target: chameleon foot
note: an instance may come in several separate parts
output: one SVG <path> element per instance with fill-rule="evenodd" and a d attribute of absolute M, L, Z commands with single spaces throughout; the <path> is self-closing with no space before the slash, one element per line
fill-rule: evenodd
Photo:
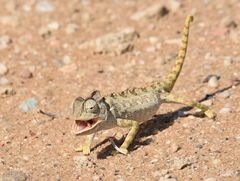
<path fill-rule="evenodd" d="M 215 119 L 216 117 L 216 113 L 212 112 L 214 111 L 208 110 L 203 113 L 207 116 L 207 117 L 211 119 Z"/>
<path fill-rule="evenodd" d="M 81 146 L 77 147 L 79 148 L 75 148 L 75 151 L 78 152 L 83 152 L 84 155 L 89 155 L 90 153 L 90 148 L 89 147 Z"/>

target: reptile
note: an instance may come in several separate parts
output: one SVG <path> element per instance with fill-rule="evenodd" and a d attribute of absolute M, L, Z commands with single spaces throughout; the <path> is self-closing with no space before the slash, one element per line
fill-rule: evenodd
<path fill-rule="evenodd" d="M 198 108 L 206 116 L 211 119 L 215 119 L 215 113 L 207 106 L 196 101 L 191 101 L 181 96 L 177 96 L 171 93 L 170 93 L 181 71 L 183 65 L 187 50 L 189 30 L 190 24 L 193 20 L 193 16 L 187 16 L 186 18 L 182 36 L 182 41 L 180 49 L 174 65 L 170 72 L 163 81 L 153 83 L 149 86 L 128 89 L 119 93 L 115 93 L 105 96 L 101 96 L 100 91 L 96 90 L 91 93 L 87 98 L 78 97 L 74 100 L 72 109 L 74 118 L 73 133 L 76 135 L 85 137 L 85 142 L 75 151 L 79 151 L 86 155 L 90 154 L 91 148 L 91 144 L 96 133 L 100 131 L 109 129 L 119 126 L 117 127 L 131 128 L 121 146 L 117 147 L 114 143 L 113 145 L 117 151 L 124 154 L 128 154 L 128 147 L 133 141 L 135 136 L 138 131 L 141 124 L 151 119 L 157 111 L 162 103 L 179 103 L 188 106 Z"/>

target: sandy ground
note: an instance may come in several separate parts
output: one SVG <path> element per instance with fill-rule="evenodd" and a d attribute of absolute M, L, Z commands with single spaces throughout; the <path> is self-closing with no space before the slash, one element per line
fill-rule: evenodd
<path fill-rule="evenodd" d="M 0 175 L 2 180 L 12 179 L 17 180 L 115 180 L 119 181 L 138 180 L 174 181 L 179 180 L 200 180 L 211 181 L 240 180 L 240 89 L 238 85 L 240 74 L 240 24 L 240 0 L 200 0 L 196 1 L 184 0 L 179 2 L 171 1 L 166 5 L 165 1 L 149 0 L 144 1 L 136 0 L 107 0 L 103 1 L 85 0 L 54 1 L 32 0 L 0 0 L 0 116 Z M 139 87 L 148 85 L 166 75 L 173 63 L 179 47 L 179 42 L 185 18 L 188 14 L 194 14 L 195 20 L 191 26 L 190 41 L 186 60 L 180 76 L 174 88 L 173 93 L 192 99 L 200 100 L 208 96 L 209 100 L 205 101 L 217 114 L 217 120 L 213 121 L 207 118 L 196 117 L 192 115 L 196 110 L 183 110 L 181 105 L 169 104 L 163 104 L 153 120 L 142 126 L 137 138 L 131 146 L 129 155 L 125 156 L 120 154 L 112 157 L 109 153 L 113 148 L 108 140 L 109 136 L 116 134 L 119 144 L 123 141 L 122 137 L 127 133 L 127 129 L 118 128 L 98 133 L 94 140 L 92 153 L 88 156 L 84 156 L 80 153 L 75 152 L 74 148 L 81 144 L 81 137 L 75 137 L 71 131 L 71 126 L 73 122 L 70 118 L 72 100 L 78 96 L 88 96 L 92 90 L 100 90 L 103 95 L 123 90 L 134 86 Z M 131 40 L 131 48 L 119 53 L 108 51 L 100 53 L 95 51 L 94 47 L 88 46 L 82 49 L 83 42 L 89 42 L 110 33 L 115 33 L 132 26 L 140 36 Z M 161 4 L 169 11 L 159 16 L 132 18 L 136 12 L 143 12 L 149 7 Z M 25 111 L 24 105 L 28 99 L 35 103 L 34 109 Z M 55 118 L 40 113 L 40 110 L 53 114 Z"/>

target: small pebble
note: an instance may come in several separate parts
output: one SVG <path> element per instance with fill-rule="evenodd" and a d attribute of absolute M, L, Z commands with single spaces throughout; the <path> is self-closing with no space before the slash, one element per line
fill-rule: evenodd
<path fill-rule="evenodd" d="M 231 108 L 227 107 L 225 107 L 223 108 L 218 112 L 223 114 L 231 112 Z"/>
<path fill-rule="evenodd" d="M 6 65 L 2 63 L 0 63 L 0 76 L 5 75 L 8 71 L 8 69 Z"/>
<path fill-rule="evenodd" d="M 22 102 L 19 106 L 20 109 L 24 112 L 29 112 L 33 110 L 31 109 L 35 109 L 33 108 L 37 107 L 38 103 L 38 100 L 37 99 L 33 97 L 33 98 L 28 99 Z"/>
<path fill-rule="evenodd" d="M 68 24 L 65 31 L 66 31 L 67 34 L 72 34 L 76 32 L 76 30 L 77 32 L 79 28 L 77 24 L 71 24 L 73 23 L 69 24 Z"/>
<path fill-rule="evenodd" d="M 233 62 L 233 57 L 227 56 L 229 57 L 225 57 L 224 60 L 224 65 L 227 66 L 231 65 Z"/>
<path fill-rule="evenodd" d="M 0 77 L 0 86 L 7 85 L 11 84 L 10 83 L 10 81 L 5 77 Z"/>
<path fill-rule="evenodd" d="M 32 72 L 28 69 L 26 69 L 22 71 L 20 75 L 22 77 L 20 78 L 28 79 L 33 77 L 33 76 Z"/>
<path fill-rule="evenodd" d="M 229 91 L 227 90 L 225 91 L 224 91 L 220 93 L 219 92 L 219 96 L 225 98 L 229 98 L 231 95 Z"/>
<path fill-rule="evenodd" d="M 217 181 L 217 179 L 213 177 L 209 177 L 211 178 L 204 179 L 204 181 Z"/>
<path fill-rule="evenodd" d="M 176 158 L 174 161 L 173 166 L 177 168 L 179 170 L 181 170 L 193 164 L 193 158 L 187 157 L 185 158 Z"/>
<path fill-rule="evenodd" d="M 150 37 L 149 38 L 149 42 L 154 45 L 158 43 L 159 42 L 159 38 L 157 37 L 152 37 L 154 36 Z"/>
<path fill-rule="evenodd" d="M 43 13 L 52 12 L 55 10 L 55 6 L 49 1 L 45 0 L 39 0 L 41 1 L 37 1 L 36 7 L 36 11 Z"/>
<path fill-rule="evenodd" d="M 115 181 L 126 181 L 122 178 L 120 178 Z"/>
<path fill-rule="evenodd" d="M 5 87 L 0 87 L 0 95 L 14 95 L 16 93 L 14 89 L 12 87 L 8 86 L 3 86 Z"/>
<path fill-rule="evenodd" d="M 218 87 L 219 83 L 219 80 L 217 76 L 211 76 L 208 81 L 208 86 L 210 87 L 214 87 L 214 88 Z"/>
<path fill-rule="evenodd" d="M 233 170 L 229 170 L 221 174 L 222 177 L 233 177 L 235 174 Z"/>
<path fill-rule="evenodd" d="M 207 60 L 214 60 L 216 57 L 213 53 L 209 52 L 205 54 L 204 58 Z"/>
<path fill-rule="evenodd" d="M 28 180 L 28 176 L 23 172 L 19 170 L 11 170 L 9 171 L 5 171 L 7 172 L 3 173 L 2 177 L 2 181 L 26 181 Z"/>
<path fill-rule="evenodd" d="M 7 48 L 12 42 L 12 39 L 8 36 L 4 35 L 6 36 L 1 36 L 0 39 L 0 50 L 3 49 Z"/>
<path fill-rule="evenodd" d="M 48 24 L 47 27 L 49 31 L 59 30 L 58 29 L 60 28 L 60 24 L 57 22 L 52 22 Z"/>
<path fill-rule="evenodd" d="M 75 156 L 74 158 L 74 162 L 80 167 L 84 167 L 91 168 L 94 164 L 87 156 L 81 155 L 79 156 Z"/>
<path fill-rule="evenodd" d="M 178 152 L 181 148 L 181 146 L 177 145 L 179 144 L 173 143 L 171 146 L 171 150 L 173 153 Z"/>
<path fill-rule="evenodd" d="M 178 12 L 181 6 L 181 1 L 175 0 L 171 0 L 169 1 L 170 7 L 171 12 L 176 13 L 174 12 Z"/>

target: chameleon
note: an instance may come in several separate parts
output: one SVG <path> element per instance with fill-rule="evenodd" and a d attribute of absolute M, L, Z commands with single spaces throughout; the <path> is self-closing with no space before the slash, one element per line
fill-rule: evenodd
<path fill-rule="evenodd" d="M 186 18 L 182 36 L 182 43 L 173 67 L 163 81 L 159 81 L 151 84 L 151 85 L 139 88 L 135 88 L 127 89 L 119 93 L 112 93 L 106 96 L 102 96 L 99 90 L 95 90 L 87 98 L 78 97 L 74 99 L 72 109 L 74 121 L 72 129 L 74 134 L 78 136 L 84 136 L 84 144 L 77 148 L 76 151 L 83 152 L 84 155 L 89 155 L 91 150 L 91 145 L 94 137 L 97 132 L 117 127 L 130 128 L 130 129 L 124 141 L 120 147 L 118 147 L 113 143 L 114 148 L 119 152 L 123 154 L 127 154 L 129 153 L 128 149 L 139 129 L 141 124 L 151 119 L 158 110 L 162 103 L 178 103 L 195 108 L 200 109 L 202 113 L 210 119 L 214 119 L 216 115 L 209 107 L 196 101 L 191 101 L 181 96 L 177 96 L 171 93 L 171 91 L 181 71 L 187 51 L 190 23 L 193 22 L 193 16 L 188 15 Z"/>

